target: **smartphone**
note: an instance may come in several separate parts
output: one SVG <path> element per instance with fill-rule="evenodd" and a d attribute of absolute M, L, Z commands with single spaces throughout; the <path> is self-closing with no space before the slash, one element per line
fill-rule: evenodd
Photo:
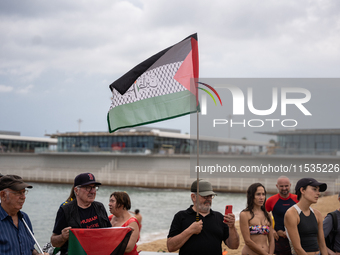
<path fill-rule="evenodd" d="M 232 213 L 232 207 L 234 206 L 230 205 L 226 205 L 225 209 L 225 213 L 226 215 Z M 225 219 L 224 222 L 226 222 Z"/>

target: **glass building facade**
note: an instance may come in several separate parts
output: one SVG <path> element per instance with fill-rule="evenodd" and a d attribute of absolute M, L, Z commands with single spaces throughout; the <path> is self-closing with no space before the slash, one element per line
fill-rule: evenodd
<path fill-rule="evenodd" d="M 98 133 L 94 134 L 88 133 L 80 133 L 82 134 L 73 133 L 57 134 L 58 142 L 57 148 L 59 152 L 100 152 L 98 151 L 135 153 L 139 152 L 144 153 L 148 152 L 153 153 L 190 154 L 191 143 L 196 149 L 196 141 L 193 142 L 188 138 L 160 136 L 151 132 L 138 132 L 138 134 L 134 133 L 129 134 L 109 135 L 106 133 Z M 204 153 L 213 151 L 218 152 L 218 142 L 206 141 L 200 141 L 200 151 Z"/>
<path fill-rule="evenodd" d="M 11 152 L 35 152 L 35 149 L 39 148 L 42 149 L 46 149 L 46 151 L 49 147 L 49 143 L 47 142 L 32 141 L 22 140 L 2 139 L 0 137 L 0 153 Z"/>
<path fill-rule="evenodd" d="M 301 154 L 324 155 L 339 155 L 340 151 L 340 130 L 336 129 L 326 129 L 304 130 L 300 130 L 288 131 L 282 131 L 274 133 L 267 133 L 263 132 L 264 134 L 277 135 L 278 148 L 276 150 L 276 154 Z"/>

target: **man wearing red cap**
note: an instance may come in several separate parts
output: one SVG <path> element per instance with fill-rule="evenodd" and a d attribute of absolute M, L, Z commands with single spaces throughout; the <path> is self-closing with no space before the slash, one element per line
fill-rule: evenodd
<path fill-rule="evenodd" d="M 82 173 L 75 177 L 74 184 L 74 191 L 77 198 L 60 207 L 57 213 L 55 224 L 51 238 L 51 242 L 54 247 L 61 247 L 61 255 L 67 254 L 68 241 L 69 237 L 69 229 L 74 228 L 100 228 L 111 227 L 105 207 L 102 203 L 95 201 L 96 193 L 100 184 L 102 183 L 96 182 L 94 175 L 90 173 Z"/>
<path fill-rule="evenodd" d="M 38 254 L 37 250 L 34 249 L 35 242 L 30 232 L 33 232 L 30 220 L 27 214 L 21 211 L 25 201 L 27 192 L 26 188 L 32 188 L 32 186 L 24 182 L 22 178 L 16 175 L 5 175 L 0 178 L 0 195 L 1 199 L 0 210 L 0 255 L 15 255 L 19 254 L 26 255 Z M 29 227 L 29 230 L 26 228 Z"/>

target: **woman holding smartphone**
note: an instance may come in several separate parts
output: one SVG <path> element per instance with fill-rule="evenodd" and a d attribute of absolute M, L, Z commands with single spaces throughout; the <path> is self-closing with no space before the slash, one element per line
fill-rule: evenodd
<path fill-rule="evenodd" d="M 250 185 L 247 191 L 247 207 L 240 214 L 240 228 L 245 244 L 242 250 L 242 255 L 271 255 L 274 253 L 275 245 L 271 221 L 269 215 L 265 209 L 266 193 L 265 187 L 260 183 L 255 183 Z"/>
<path fill-rule="evenodd" d="M 302 178 L 297 183 L 295 189 L 299 202 L 287 210 L 284 220 L 286 231 L 292 250 L 292 254 L 315 255 L 320 255 L 318 254 L 326 255 L 328 254 L 323 231 L 323 218 L 321 213 L 317 210 L 310 208 L 311 204 L 316 203 L 321 193 L 327 189 L 327 183 L 321 183 L 312 178 Z"/>

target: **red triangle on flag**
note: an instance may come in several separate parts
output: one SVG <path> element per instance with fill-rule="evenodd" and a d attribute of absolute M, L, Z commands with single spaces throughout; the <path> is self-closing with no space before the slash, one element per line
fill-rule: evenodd
<path fill-rule="evenodd" d="M 196 90 L 197 84 L 191 84 L 196 81 L 192 78 L 198 79 L 198 49 L 197 42 L 195 39 L 191 38 L 191 43 L 192 49 L 185 59 L 176 73 L 174 77 L 174 79 L 178 81 L 181 84 L 188 90 L 195 95 L 197 90 L 197 88 Z"/>

